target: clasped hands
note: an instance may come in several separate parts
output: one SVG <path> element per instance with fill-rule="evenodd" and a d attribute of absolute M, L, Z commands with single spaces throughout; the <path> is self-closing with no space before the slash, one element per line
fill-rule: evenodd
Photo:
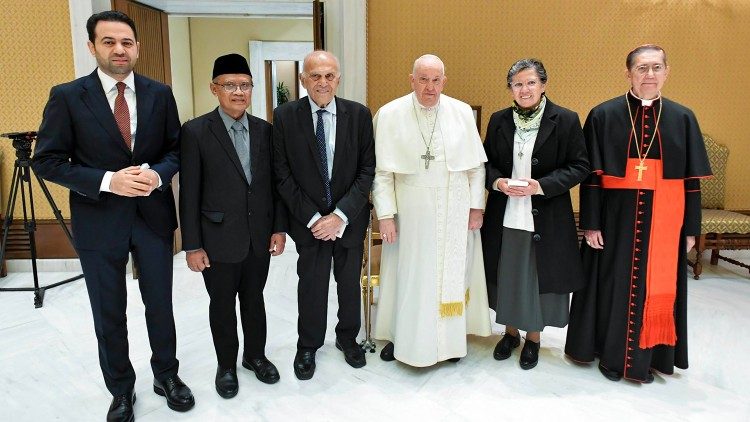
<path fill-rule="evenodd" d="M 157 188 L 159 184 L 159 177 L 155 170 L 142 168 L 139 166 L 131 166 L 122 169 L 114 173 L 110 181 L 110 191 L 118 195 L 128 197 L 145 196 L 149 196 L 153 190 Z"/>
<path fill-rule="evenodd" d="M 520 180 L 527 181 L 529 184 L 526 186 L 508 186 L 508 178 L 500 178 L 497 183 L 497 187 L 500 191 L 508 196 L 519 197 L 527 196 L 536 194 L 539 188 L 539 183 L 537 180 L 529 178 L 518 178 L 515 180 Z"/>
<path fill-rule="evenodd" d="M 316 239 L 325 241 L 330 240 L 335 240 L 338 232 L 339 232 L 344 224 L 344 221 L 336 213 L 331 213 L 320 218 L 309 228 Z"/>

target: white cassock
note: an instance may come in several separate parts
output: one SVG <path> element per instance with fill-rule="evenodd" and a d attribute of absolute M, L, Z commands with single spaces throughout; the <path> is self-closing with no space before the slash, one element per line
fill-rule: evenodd
<path fill-rule="evenodd" d="M 452 358 L 465 356 L 467 352 L 466 334 L 489 336 L 491 332 L 480 232 L 468 230 L 469 208 L 484 209 L 485 203 L 484 186 L 486 157 L 470 106 L 445 95 L 441 95 L 438 107 L 423 108 L 412 93 L 383 105 L 374 118 L 376 158 L 376 172 L 373 187 L 373 202 L 379 219 L 395 216 L 398 238 L 396 244 L 383 243 L 381 259 L 379 299 L 376 307 L 375 338 L 394 342 L 396 359 L 411 366 L 424 367 Z M 434 158 L 426 169 L 424 157 L 428 145 Z"/>

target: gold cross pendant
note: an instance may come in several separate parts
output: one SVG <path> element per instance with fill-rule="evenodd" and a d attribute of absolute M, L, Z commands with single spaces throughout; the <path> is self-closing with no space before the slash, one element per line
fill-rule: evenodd
<path fill-rule="evenodd" d="M 638 173 L 637 181 L 642 181 L 642 175 L 643 171 L 647 170 L 649 168 L 642 163 L 644 162 L 640 162 L 639 165 L 635 166 L 634 169 L 635 169 L 639 172 Z"/>

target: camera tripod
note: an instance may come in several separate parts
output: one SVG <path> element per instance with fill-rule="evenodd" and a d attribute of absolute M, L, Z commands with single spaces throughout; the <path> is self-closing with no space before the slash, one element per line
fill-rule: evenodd
<path fill-rule="evenodd" d="M 36 221 L 31 182 L 31 146 L 36 137 L 36 132 L 16 132 L 1 134 L 0 136 L 12 139 L 12 144 L 16 151 L 16 158 L 9 196 L 3 223 L 2 242 L 0 246 L 0 263 L 4 262 L 10 229 L 13 222 L 13 215 L 20 187 L 23 216 L 23 230 L 27 235 L 32 268 L 34 287 L 7 288 L 0 288 L 0 291 L 34 291 L 34 307 L 39 308 L 43 306 L 44 295 L 46 290 L 83 278 L 83 274 L 44 286 L 39 285 L 37 266 L 37 257 L 35 233 L 36 229 Z M 73 244 L 72 236 L 43 179 L 34 174 L 38 183 L 48 202 L 57 220 L 71 244 Z"/>

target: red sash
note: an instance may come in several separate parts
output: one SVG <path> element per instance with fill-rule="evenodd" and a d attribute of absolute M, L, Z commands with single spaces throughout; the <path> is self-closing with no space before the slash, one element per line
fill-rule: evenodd
<path fill-rule="evenodd" d="M 663 179 L 662 162 L 658 159 L 646 159 L 642 164 L 648 168 L 642 174 L 642 180 L 638 181 L 638 172 L 636 168 L 641 162 L 636 158 L 629 158 L 626 165 L 626 174 L 624 178 L 602 175 L 602 187 L 606 189 L 621 189 L 652 190 L 654 198 L 649 236 L 648 267 L 646 274 L 646 298 L 639 345 L 643 349 L 650 348 L 660 344 L 676 345 L 676 332 L 674 318 L 674 309 L 677 282 L 676 278 L 681 228 L 683 224 L 685 203 L 683 179 Z M 640 223 L 642 202 L 638 194 L 639 199 L 636 218 Z M 634 241 L 634 256 L 640 232 L 636 223 L 636 235 Z M 633 280 L 637 277 L 633 271 Z M 637 264 L 634 258 L 633 267 Z"/>

